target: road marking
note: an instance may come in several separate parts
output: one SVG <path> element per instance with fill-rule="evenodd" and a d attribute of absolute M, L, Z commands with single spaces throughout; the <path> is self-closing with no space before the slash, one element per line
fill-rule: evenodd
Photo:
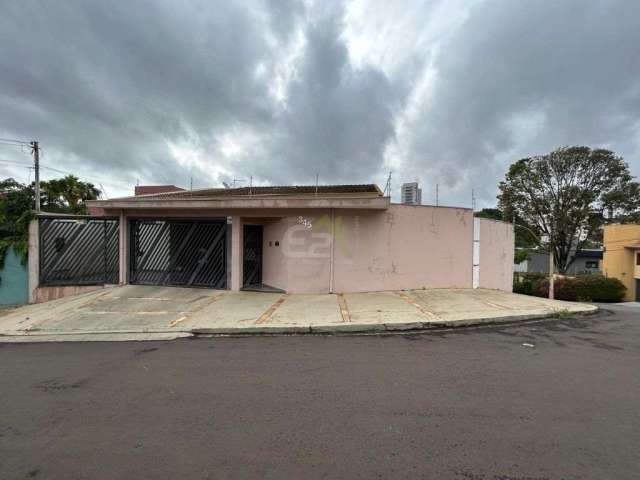
<path fill-rule="evenodd" d="M 287 295 L 286 294 L 282 296 L 275 302 L 256 320 L 255 324 L 259 324 L 264 323 L 270 320 L 273 314 L 282 304 L 286 299 Z"/>
<path fill-rule="evenodd" d="M 437 319 L 438 317 L 433 313 L 426 309 L 418 303 L 411 297 L 403 292 L 399 291 L 395 291 L 394 293 L 399 296 L 417 309 L 424 315 L 430 319 Z"/>
<path fill-rule="evenodd" d="M 337 295 L 337 299 L 341 314 L 343 322 L 347 323 L 351 321 L 350 314 L 346 300 L 344 296 L 345 295 L 341 293 Z"/>

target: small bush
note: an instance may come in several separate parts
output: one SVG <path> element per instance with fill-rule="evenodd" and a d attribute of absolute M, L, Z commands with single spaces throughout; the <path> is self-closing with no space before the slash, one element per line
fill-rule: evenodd
<path fill-rule="evenodd" d="M 624 297 L 626 288 L 621 281 L 615 278 L 609 278 L 599 275 L 593 275 L 589 274 L 572 277 L 557 278 L 554 283 L 554 298 L 560 300 L 572 301 L 617 302 L 621 301 Z M 514 283 L 514 292 L 526 294 L 541 297 L 548 297 L 549 289 L 549 283 L 547 277 L 536 280 L 521 280 L 517 285 L 521 288 L 516 288 L 516 283 Z"/>
<path fill-rule="evenodd" d="M 534 295 L 545 278 L 545 274 L 535 273 L 519 273 L 514 277 L 513 292 L 518 293 L 526 295 Z"/>
<path fill-rule="evenodd" d="M 578 300 L 583 300 L 597 302 L 619 302 L 625 297 L 626 288 L 622 282 L 616 278 L 610 278 L 599 275 L 581 275 L 574 279 L 576 293 Z"/>
<path fill-rule="evenodd" d="M 554 282 L 554 298 L 558 300 L 573 301 L 578 301 L 578 296 L 575 288 L 574 279 L 566 277 L 564 278 L 556 278 Z M 549 283 L 548 279 L 544 279 L 538 286 L 533 295 L 541 297 L 548 297 L 549 293 Z"/>

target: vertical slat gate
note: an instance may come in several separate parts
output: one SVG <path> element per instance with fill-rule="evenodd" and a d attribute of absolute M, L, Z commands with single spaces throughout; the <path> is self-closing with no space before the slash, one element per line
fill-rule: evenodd
<path fill-rule="evenodd" d="M 119 262 L 118 221 L 114 219 L 80 218 L 39 218 L 40 250 L 40 284 L 44 286 L 58 286 L 104 284 L 116 284 L 119 279 Z"/>
<path fill-rule="evenodd" d="M 226 221 L 136 219 L 131 221 L 130 256 L 130 282 L 134 284 L 205 287 L 222 289 L 226 288 Z"/>

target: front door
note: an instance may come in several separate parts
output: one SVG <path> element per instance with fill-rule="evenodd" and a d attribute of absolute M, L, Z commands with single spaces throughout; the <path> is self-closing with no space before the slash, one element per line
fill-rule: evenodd
<path fill-rule="evenodd" d="M 263 235 L 263 225 L 244 225 L 243 235 L 244 239 L 243 264 L 243 287 L 259 285 L 262 283 L 262 257 Z"/>
<path fill-rule="evenodd" d="M 636 302 L 640 302 L 640 280 L 638 279 L 636 279 L 636 291 L 635 300 Z"/>

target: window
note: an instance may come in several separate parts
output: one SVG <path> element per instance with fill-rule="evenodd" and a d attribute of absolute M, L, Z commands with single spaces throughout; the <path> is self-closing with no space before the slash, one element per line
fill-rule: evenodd
<path fill-rule="evenodd" d="M 586 261 L 586 268 L 591 269 L 597 269 L 598 267 L 598 261 Z"/>
<path fill-rule="evenodd" d="M 636 265 L 640 265 L 640 252 L 638 253 L 636 253 Z"/>

